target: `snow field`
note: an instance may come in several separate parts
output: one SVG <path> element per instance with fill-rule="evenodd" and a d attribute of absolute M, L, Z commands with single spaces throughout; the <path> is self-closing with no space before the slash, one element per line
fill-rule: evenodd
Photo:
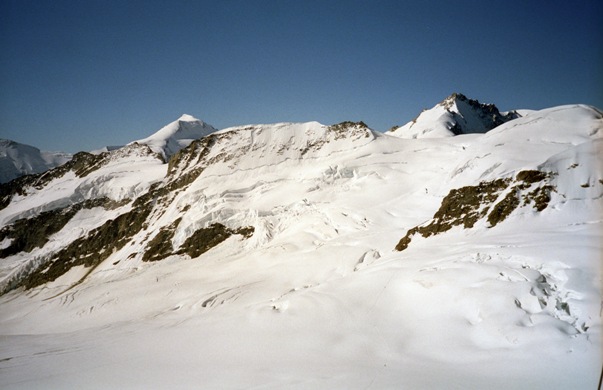
<path fill-rule="evenodd" d="M 112 254 L 80 284 L 75 285 L 86 271 L 78 266 L 52 283 L 26 291 L 13 291 L 0 298 L 0 382 L 3 388 L 323 388 L 375 388 L 540 389 L 595 388 L 603 361 L 601 350 L 601 234 L 603 227 L 600 114 L 586 106 L 569 106 L 529 113 L 486 134 L 411 140 L 376 134 L 339 139 L 318 123 L 265 125 L 222 130 L 207 159 L 214 159 L 190 185 L 175 191 L 169 203 L 152 213 L 148 228 L 135 235 L 127 246 Z M 450 189 L 500 177 L 511 177 L 524 168 L 555 172 L 550 181 L 556 188 L 548 208 L 538 213 L 530 206 L 519 208 L 493 229 L 483 220 L 469 230 L 458 226 L 445 233 L 426 238 L 417 235 L 402 253 L 393 249 L 406 230 L 429 221 Z M 153 233 L 181 218 L 171 243 L 177 247 L 196 230 L 217 221 L 231 228 L 255 226 L 254 235 L 248 239 L 236 234 L 197 258 L 171 256 L 158 262 L 142 263 L 141 256 Z M 105 176 L 89 188 L 114 197 L 135 196 L 165 176 L 166 166 L 147 159 L 130 175 L 118 162 L 86 180 Z M 65 201 L 81 183 L 71 178 L 48 187 L 71 189 L 20 198 L 0 214 L 3 221 Z M 39 253 L 56 247 L 127 208 L 96 216 L 93 210 L 81 210 Z"/>

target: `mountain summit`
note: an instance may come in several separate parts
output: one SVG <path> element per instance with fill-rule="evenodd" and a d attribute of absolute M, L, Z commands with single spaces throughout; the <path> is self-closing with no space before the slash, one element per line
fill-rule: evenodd
<path fill-rule="evenodd" d="M 188 114 L 184 114 L 178 119 L 165 126 L 152 135 L 146 138 L 132 142 L 132 143 L 145 144 L 149 146 L 153 151 L 161 155 L 166 161 L 174 154 L 183 148 L 189 145 L 193 140 L 201 138 L 216 131 L 214 127 Z"/>
<path fill-rule="evenodd" d="M 457 388 L 596 388 L 601 368 L 602 315 L 601 310 L 603 183 L 603 114 L 593 106 L 567 105 L 536 111 L 515 119 L 457 93 L 430 110 L 438 127 L 411 140 L 375 132 L 361 122 L 345 122 L 328 126 L 317 122 L 240 126 L 218 130 L 186 115 L 144 140 L 100 154 L 78 153 L 70 162 L 42 174 L 23 177 L 0 187 L 0 387 L 13 389 L 94 387 L 103 388 L 304 388 L 448 388 L 452 377 Z M 453 137 L 454 133 L 475 132 L 472 136 Z M 485 130 L 503 120 L 510 120 L 483 134 Z M 424 115 L 411 130 L 428 120 Z"/>
<path fill-rule="evenodd" d="M 517 118 L 521 116 L 514 111 L 502 114 L 494 104 L 483 104 L 476 100 L 467 98 L 465 95 L 455 92 L 431 109 L 422 111 L 418 117 L 405 125 L 391 129 L 388 134 L 403 138 L 432 138 L 447 137 L 461 134 L 484 133 L 504 123 Z"/>

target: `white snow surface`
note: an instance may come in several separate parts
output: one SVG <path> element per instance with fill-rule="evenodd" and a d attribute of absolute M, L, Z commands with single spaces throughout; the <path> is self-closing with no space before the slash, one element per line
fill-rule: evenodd
<path fill-rule="evenodd" d="M 0 139 L 0 183 L 5 183 L 23 175 L 39 173 L 63 164 L 71 159 L 71 155 L 66 153 L 42 151 L 32 146 L 5 139 Z"/>
<path fill-rule="evenodd" d="M 165 126 L 152 135 L 148 137 L 134 142 L 148 145 L 154 152 L 158 153 L 166 160 L 181 149 L 189 145 L 193 140 L 201 138 L 216 131 L 214 127 L 188 114 L 183 114 L 179 119 Z"/>
<path fill-rule="evenodd" d="M 146 192 L 152 184 L 162 179 L 165 175 L 167 167 L 158 157 L 145 153 L 139 145 L 131 145 L 108 153 L 107 163 L 99 169 L 84 177 L 77 177 L 73 172 L 69 172 L 65 175 L 54 179 L 42 189 L 28 187 L 26 195 L 16 195 L 7 207 L 0 211 L 0 227 L 18 219 L 34 216 L 43 212 L 75 204 L 86 200 L 105 197 L 118 202 L 127 199 L 135 198 Z"/>
<path fill-rule="evenodd" d="M 603 194 L 603 114 L 591 106 L 575 105 L 530 112 L 485 134 L 409 139 L 381 134 L 354 124 L 342 134 L 316 122 L 242 126 L 210 133 L 210 149 L 191 144 L 191 161 L 211 160 L 191 184 L 175 191 L 170 202 L 153 212 L 147 226 L 79 283 L 88 270 L 77 266 L 55 281 L 30 290 L 16 289 L 0 297 L 0 387 L 7 389 L 84 388 L 88 389 L 129 388 L 396 389 L 563 389 L 596 388 L 603 363 L 601 346 Z M 492 229 L 482 222 L 469 229 L 457 228 L 429 238 L 416 237 L 404 252 L 393 249 L 409 228 L 429 221 L 451 189 L 513 175 L 528 168 L 552 172 L 551 204 L 541 212 L 522 206 Z M 155 184 L 195 172 L 196 164 L 176 165 L 169 176 L 167 165 L 148 155 L 115 151 L 109 164 L 81 179 L 71 173 L 16 198 L 0 214 L 0 229 L 16 219 L 104 195 L 116 200 L 135 199 Z M 248 240 L 237 234 L 197 258 L 176 254 L 155 263 L 141 261 L 148 240 L 180 218 L 171 244 L 178 248 L 196 229 L 218 222 L 232 228 L 254 226 L 255 232 Z M 0 284 L 25 266 L 131 208 L 131 204 L 112 210 L 82 210 L 42 248 L 1 259 Z M 142 142 L 170 156 L 172 136 L 196 121 L 183 117 Z"/>
<path fill-rule="evenodd" d="M 469 134 L 478 133 L 482 134 L 488 132 L 491 128 L 494 113 L 488 110 L 496 108 L 492 105 L 480 104 L 479 102 L 468 99 L 463 95 L 459 94 L 452 94 L 443 101 L 439 103 L 432 108 L 423 110 L 416 118 L 404 125 L 390 130 L 387 134 L 403 138 L 408 138 L 412 139 L 421 138 L 432 138 L 451 137 L 455 135 L 454 129 L 464 134 Z M 510 119 L 515 116 L 522 116 L 517 111 L 514 113 L 499 113 L 495 115 L 502 119 L 508 114 Z M 521 110 L 521 112 L 527 113 L 529 110 Z"/>

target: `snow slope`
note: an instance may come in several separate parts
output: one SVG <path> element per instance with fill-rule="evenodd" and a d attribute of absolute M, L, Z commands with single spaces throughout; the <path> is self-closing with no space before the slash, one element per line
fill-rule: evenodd
<path fill-rule="evenodd" d="M 429 138 L 448 137 L 461 134 L 484 133 L 508 121 L 521 116 L 515 111 L 502 114 L 494 104 L 481 104 L 477 100 L 469 99 L 462 94 L 454 93 L 431 109 L 422 111 L 417 117 L 403 126 L 392 128 L 387 134 L 403 138 Z"/>
<path fill-rule="evenodd" d="M 25 185 L 0 212 L 0 233 L 15 228 L 18 218 L 34 219 L 46 212 L 73 216 L 63 225 L 58 224 L 43 245 L 2 258 L 0 309 L 0 384 L 6 389 L 65 388 L 444 388 L 539 389 L 596 388 L 602 364 L 601 339 L 603 192 L 603 114 L 593 107 L 574 105 L 535 111 L 483 133 L 451 137 L 407 139 L 374 132 L 361 122 L 326 126 L 316 122 L 232 127 L 210 134 L 179 151 L 165 164 L 142 144 L 104 154 L 83 170 L 77 166 L 47 181 Z M 468 228 L 461 224 L 425 238 L 417 233 L 403 251 L 394 250 L 398 242 L 411 228 L 431 223 L 444 202 L 451 212 L 470 203 L 470 196 L 454 204 L 450 195 L 464 188 L 468 192 L 497 180 L 506 183 L 478 206 L 477 214 L 514 201 L 494 227 L 484 215 Z M 0 250 L 16 247 L 17 238 L 0 234 Z M 217 243 L 203 253 L 197 251 L 202 244 Z M 537 209 L 532 197 L 546 207 Z"/>
<path fill-rule="evenodd" d="M 23 175 L 39 173 L 63 164 L 71 159 L 71 155 L 65 153 L 55 152 L 43 152 L 32 146 L 27 145 L 4 139 L 0 139 L 0 183 L 5 183 Z"/>
<path fill-rule="evenodd" d="M 165 126 L 152 135 L 148 137 L 134 142 L 147 145 L 155 152 L 160 154 L 163 158 L 168 159 L 179 150 L 189 145 L 194 140 L 205 136 L 217 130 L 211 126 L 189 115 L 183 114 L 179 119 Z"/>

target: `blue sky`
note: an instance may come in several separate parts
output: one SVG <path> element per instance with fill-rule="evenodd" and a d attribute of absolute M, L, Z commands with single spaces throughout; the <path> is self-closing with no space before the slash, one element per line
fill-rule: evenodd
<path fill-rule="evenodd" d="M 147 136 L 186 112 L 219 128 L 241 124 L 310 121 L 332 124 L 345 120 L 362 121 L 380 132 L 413 119 L 423 108 L 430 108 L 454 91 L 485 102 L 494 103 L 502 110 L 521 108 L 539 109 L 562 104 L 583 103 L 603 108 L 603 8 L 600 1 L 393 1 L 312 1 L 308 0 L 236 1 L 132 1 L 0 0 L 0 136 L 48 150 L 80 151 L 121 144 Z"/>

